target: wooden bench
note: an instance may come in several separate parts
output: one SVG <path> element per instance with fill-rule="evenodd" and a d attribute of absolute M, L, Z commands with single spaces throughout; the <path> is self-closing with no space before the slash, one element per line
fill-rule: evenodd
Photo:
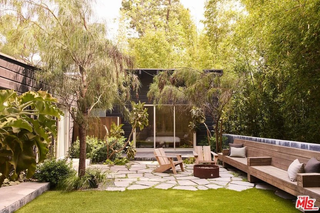
<path fill-rule="evenodd" d="M 234 144 L 243 144 L 246 148 L 246 154 L 247 158 L 238 158 L 229 156 L 229 150 L 223 150 L 223 153 L 220 153 L 218 157 L 220 161 L 222 161 L 224 167 L 232 166 L 248 174 L 247 175 L 248 181 L 255 182 L 261 180 L 282 190 L 295 196 L 302 195 L 308 195 L 311 197 L 316 199 L 316 205 L 320 207 L 320 173 L 298 173 L 297 182 L 290 181 L 287 172 L 288 167 L 295 159 L 299 159 L 299 161 L 306 164 L 310 158 L 314 157 L 319 160 L 320 156 L 319 152 L 282 146 L 239 139 L 234 139 Z"/>

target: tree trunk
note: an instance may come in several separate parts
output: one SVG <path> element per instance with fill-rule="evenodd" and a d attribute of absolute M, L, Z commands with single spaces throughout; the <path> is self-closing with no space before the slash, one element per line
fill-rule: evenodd
<path fill-rule="evenodd" d="M 79 124 L 79 132 L 80 148 L 79 165 L 78 169 L 78 173 L 79 177 L 81 177 L 85 175 L 86 165 L 86 129 L 87 131 L 85 122 L 81 124 Z"/>
<path fill-rule="evenodd" d="M 218 121 L 215 126 L 215 131 L 216 145 L 216 151 L 215 149 L 216 153 L 219 153 L 220 149 L 219 151 L 219 121 Z"/>

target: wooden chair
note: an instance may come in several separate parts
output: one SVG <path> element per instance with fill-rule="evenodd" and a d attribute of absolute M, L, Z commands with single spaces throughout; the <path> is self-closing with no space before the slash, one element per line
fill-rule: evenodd
<path fill-rule="evenodd" d="M 162 147 L 157 149 L 155 149 L 154 152 L 156 158 L 159 164 L 159 168 L 158 166 L 154 171 L 155 172 L 161 172 L 159 173 L 166 171 L 170 169 L 172 169 L 173 173 L 176 174 L 177 174 L 175 166 L 178 165 L 180 165 L 181 171 L 184 171 L 182 157 L 181 159 L 181 155 L 177 155 L 177 157 L 178 161 L 172 161 L 174 160 L 170 157 L 167 157 Z"/>
<path fill-rule="evenodd" d="M 195 146 L 194 149 L 193 153 L 195 158 L 195 162 L 196 164 L 205 163 L 212 163 L 217 164 L 218 156 L 219 155 L 211 151 L 210 146 Z M 211 155 L 213 155 L 214 159 L 213 161 Z"/>

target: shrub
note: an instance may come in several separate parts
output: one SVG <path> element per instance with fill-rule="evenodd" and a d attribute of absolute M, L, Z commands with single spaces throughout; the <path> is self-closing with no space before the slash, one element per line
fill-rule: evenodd
<path fill-rule="evenodd" d="M 114 162 L 109 159 L 107 159 L 104 164 L 109 165 L 114 165 Z"/>
<path fill-rule="evenodd" d="M 117 165 L 124 165 L 129 162 L 127 158 L 118 158 L 114 160 L 114 164 Z"/>
<path fill-rule="evenodd" d="M 122 151 L 118 151 L 113 154 L 114 150 L 120 150 L 124 147 L 125 141 L 125 137 L 121 136 L 122 137 L 108 137 L 108 155 L 110 160 L 114 161 L 116 159 L 120 158 L 122 156 L 123 150 Z"/>
<path fill-rule="evenodd" d="M 183 160 L 183 163 L 188 164 L 193 164 L 195 162 L 195 158 L 194 157 L 190 157 L 188 158 Z"/>
<path fill-rule="evenodd" d="M 87 169 L 85 174 L 84 176 L 80 178 L 80 177 L 73 175 L 74 176 L 70 176 L 61 183 L 61 187 L 59 188 L 63 188 L 65 191 L 80 190 L 88 189 L 93 188 L 98 188 L 99 184 L 105 181 L 106 179 L 106 174 L 100 170 L 98 169 Z"/>
<path fill-rule="evenodd" d="M 109 140 L 109 144 L 113 144 L 113 146 L 108 149 L 106 145 L 105 141 L 93 137 L 87 136 L 86 141 L 86 157 L 91 159 L 93 163 L 97 163 L 104 162 L 107 158 L 108 154 L 110 155 L 113 151 L 114 150 L 118 150 L 123 147 L 125 142 L 125 138 L 123 137 L 118 138 L 114 137 L 110 137 Z M 78 139 L 71 145 L 69 152 L 69 157 L 72 158 L 79 158 L 80 148 L 80 143 Z M 118 152 L 114 155 L 110 157 L 112 161 L 122 156 L 122 150 L 121 152 Z"/>
<path fill-rule="evenodd" d="M 50 159 L 52 160 L 47 160 L 42 163 L 43 164 L 38 164 L 36 170 L 34 177 L 40 181 L 41 182 L 50 182 L 50 186 L 51 188 L 55 188 L 63 181 L 67 178 L 72 175 L 75 175 L 75 171 L 70 167 L 72 166 L 65 161 L 67 160 L 60 160 Z"/>

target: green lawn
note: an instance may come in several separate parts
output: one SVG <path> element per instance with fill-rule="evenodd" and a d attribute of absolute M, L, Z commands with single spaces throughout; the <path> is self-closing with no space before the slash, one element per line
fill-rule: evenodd
<path fill-rule="evenodd" d="M 139 213 L 146 212 L 154 213 L 163 212 L 173 212 L 184 213 L 199 212 L 203 213 L 212 212 L 235 212 L 239 213 L 258 212 L 279 212 L 283 213 L 298 212 L 292 202 L 278 197 L 271 191 L 259 190 L 255 188 L 240 192 L 224 189 L 200 191 L 164 190 L 153 189 L 139 190 L 120 192 L 94 191 L 80 191 L 68 193 L 63 193 L 59 191 L 50 191 L 45 193 L 19 210 L 18 213 L 43 212 L 61 213 L 70 212 L 80 213 L 85 212 L 104 212 L 121 213 L 126 212 L 130 213 L 135 212 Z"/>

